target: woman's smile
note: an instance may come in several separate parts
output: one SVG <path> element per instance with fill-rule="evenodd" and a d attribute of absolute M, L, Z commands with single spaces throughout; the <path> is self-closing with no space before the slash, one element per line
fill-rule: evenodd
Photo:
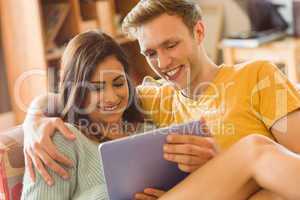
<path fill-rule="evenodd" d="M 104 111 L 110 112 L 115 111 L 118 109 L 119 109 L 120 106 L 122 102 L 122 100 L 119 101 L 119 102 L 112 104 L 108 105 L 104 105 L 98 104 L 97 107 L 99 110 Z"/>

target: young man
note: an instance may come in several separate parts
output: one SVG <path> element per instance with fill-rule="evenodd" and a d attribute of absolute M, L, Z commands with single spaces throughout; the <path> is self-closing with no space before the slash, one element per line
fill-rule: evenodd
<path fill-rule="evenodd" d="M 125 18 L 123 26 L 125 31 L 137 38 L 141 49 L 151 67 L 163 80 L 157 81 L 150 78 L 145 78 L 144 84 L 138 87 L 138 93 L 143 111 L 159 126 L 165 126 L 173 123 L 177 123 L 204 118 L 214 139 L 188 136 L 176 136 L 169 138 L 168 143 L 164 148 L 166 159 L 172 162 L 176 162 L 181 170 L 189 172 L 197 171 L 192 176 L 212 177 L 199 188 L 193 186 L 193 181 L 197 178 L 191 178 L 166 195 L 166 199 L 174 199 L 182 190 L 182 185 L 197 188 L 199 193 L 207 193 L 201 197 L 207 199 L 247 199 L 262 187 L 272 191 L 266 195 L 271 198 L 275 192 L 290 197 L 295 196 L 282 192 L 280 188 L 272 185 L 272 181 L 268 179 L 274 175 L 266 177 L 262 175 L 265 185 L 252 177 L 253 171 L 247 171 L 244 180 L 234 175 L 233 169 L 241 170 L 247 167 L 234 168 L 245 162 L 229 158 L 240 158 L 243 154 L 247 159 L 247 151 L 253 152 L 265 146 L 275 148 L 274 153 L 270 158 L 256 163 L 263 163 L 262 166 L 270 166 L 277 157 L 279 161 L 282 153 L 290 152 L 290 157 L 283 156 L 282 161 L 291 160 L 298 167 L 299 160 L 294 152 L 300 152 L 298 142 L 300 138 L 297 130 L 300 130 L 299 119 L 300 95 L 288 80 L 272 63 L 265 61 L 255 61 L 233 66 L 222 65 L 218 66 L 211 61 L 207 55 L 203 46 L 203 42 L 205 35 L 205 27 L 202 21 L 201 11 L 197 4 L 189 0 L 142 0 Z M 33 144 L 43 148 L 34 148 L 28 147 L 39 155 L 46 152 L 55 160 L 66 164 L 68 159 L 58 153 L 50 140 L 50 134 L 43 134 L 39 142 L 34 141 Z M 44 123 L 48 133 L 52 133 L 55 128 L 60 129 L 68 138 L 72 138 L 59 119 L 48 119 L 48 123 Z M 229 179 L 222 180 L 214 175 L 211 169 L 217 169 L 215 163 L 219 163 L 228 168 Z M 164 191 L 152 190 L 147 190 L 142 194 L 138 194 L 136 199 L 154 199 L 162 195 Z M 198 199 L 195 189 L 178 199 Z M 54 163 L 49 167 L 62 175 L 66 175 L 65 171 Z M 51 178 L 42 166 L 36 168 L 47 180 Z M 215 143 L 220 147 L 221 154 L 213 159 L 216 152 Z M 28 157 L 28 164 L 34 160 L 39 160 L 41 156 Z M 271 138 L 287 148 L 279 147 L 279 144 L 270 142 L 267 138 Z M 55 163 L 52 159 L 42 158 L 44 162 Z M 261 167 L 259 171 L 263 170 L 262 174 L 267 174 L 266 167 Z M 258 134 L 266 137 L 251 137 L 252 134 Z M 295 183 L 287 181 L 286 185 L 291 186 Z M 291 178 L 295 171 L 287 173 Z M 222 175 L 220 168 L 215 174 Z M 256 156 L 249 157 L 256 162 Z M 212 160 L 202 167 L 208 160 Z"/>

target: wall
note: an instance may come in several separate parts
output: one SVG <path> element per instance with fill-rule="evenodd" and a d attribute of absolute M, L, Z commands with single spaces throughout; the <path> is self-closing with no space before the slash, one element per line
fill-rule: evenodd
<path fill-rule="evenodd" d="M 1 132 L 5 130 L 6 130 L 15 125 L 15 122 L 13 112 L 12 114 L 11 109 L 10 98 L 8 92 L 8 88 L 6 74 L 4 58 L 3 53 L 3 48 L 1 40 L 0 38 L 0 133 Z M 1 27 L 0 29 L 0 37 L 1 39 Z"/>
<path fill-rule="evenodd" d="M 3 55 L 3 49 L 1 39 L 0 42 L 0 113 L 8 112 L 11 110 L 10 99 L 8 93 L 7 83 L 5 67 Z M 0 30 L 0 39 L 1 37 L 1 28 Z"/>
<path fill-rule="evenodd" d="M 249 19 L 247 15 L 241 7 L 242 4 L 243 6 L 246 2 L 246 0 L 199 0 L 200 7 L 203 4 L 213 4 L 217 3 L 223 5 L 224 9 L 224 25 L 223 36 L 227 36 L 238 33 L 243 32 L 249 31 L 251 27 L 250 28 L 250 23 Z"/>

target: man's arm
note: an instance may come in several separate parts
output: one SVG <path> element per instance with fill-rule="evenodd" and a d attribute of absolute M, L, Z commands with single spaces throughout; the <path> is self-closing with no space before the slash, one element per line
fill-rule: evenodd
<path fill-rule="evenodd" d="M 25 120 L 23 124 L 24 136 L 24 150 L 26 165 L 30 173 L 30 176 L 33 181 L 35 181 L 35 175 L 32 164 L 34 165 L 45 181 L 50 183 L 52 182 L 52 178 L 49 173 L 46 169 L 44 165 L 48 166 L 48 167 L 63 177 L 69 176 L 65 169 L 59 165 L 58 162 L 67 166 L 72 166 L 72 161 L 58 151 L 56 146 L 52 141 L 52 136 L 57 129 L 66 139 L 71 140 L 75 139 L 75 135 L 64 125 L 63 121 L 59 118 L 50 118 L 45 116 L 46 112 L 50 107 L 50 111 L 55 105 L 57 96 L 55 94 L 51 94 L 38 97 L 34 99 L 29 108 Z"/>
<path fill-rule="evenodd" d="M 280 119 L 276 122 L 274 124 L 271 128 L 271 131 L 279 144 L 281 144 L 290 150 L 297 153 L 300 153 L 300 144 L 299 146 L 300 138 L 300 111 L 299 109 L 295 111 L 290 113 L 286 116 Z"/>
<path fill-rule="evenodd" d="M 61 200 L 72 199 L 72 196 L 75 189 L 77 179 L 76 177 L 77 171 L 77 167 L 66 169 L 71 175 L 69 182 L 64 180 L 56 174 L 50 168 L 46 166 L 46 167 L 53 180 L 50 188 L 48 183 L 44 182 L 43 178 L 41 174 L 36 174 L 36 180 L 34 183 L 30 183 L 30 173 L 28 168 L 26 167 L 23 181 L 22 200 L 29 199 L 52 199 Z M 62 135 L 57 132 L 53 139 L 54 143 L 58 146 L 58 150 L 62 152 L 71 159 L 72 159 L 74 163 L 77 163 L 75 143 L 71 144 L 66 141 Z M 34 168 L 36 171 L 37 169 L 35 166 Z"/>

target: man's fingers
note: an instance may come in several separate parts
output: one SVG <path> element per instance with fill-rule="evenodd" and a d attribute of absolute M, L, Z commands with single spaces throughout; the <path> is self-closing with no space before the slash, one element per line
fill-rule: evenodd
<path fill-rule="evenodd" d="M 28 168 L 30 177 L 33 183 L 35 182 L 35 173 L 32 165 L 33 165 L 31 157 L 29 156 L 26 150 L 24 150 L 25 161 L 26 163 L 25 162 L 25 167 L 26 167 Z"/>
<path fill-rule="evenodd" d="M 158 198 L 142 193 L 139 193 L 135 194 L 135 200 L 155 200 Z"/>
<path fill-rule="evenodd" d="M 144 191 L 145 194 L 148 194 L 156 197 L 160 197 L 166 192 L 157 189 L 151 188 L 146 188 Z"/>
<path fill-rule="evenodd" d="M 199 166 L 187 165 L 182 164 L 178 164 L 178 168 L 182 171 L 188 173 L 192 173 L 193 172 L 199 168 Z"/>
<path fill-rule="evenodd" d="M 38 145 L 36 146 L 38 146 L 35 151 L 36 155 L 40 157 L 44 164 L 45 165 L 49 168 L 51 169 L 59 175 L 65 179 L 68 179 L 69 177 L 69 175 L 67 171 L 59 165 L 53 160 L 52 160 L 48 154 L 44 152 L 42 148 Z"/>
<path fill-rule="evenodd" d="M 73 161 L 58 151 L 56 147 L 52 141 L 51 138 L 46 138 L 44 139 L 48 141 L 46 141 L 42 143 L 48 144 L 47 148 L 43 148 L 53 160 L 54 160 L 69 167 L 73 167 L 74 164 Z"/>
<path fill-rule="evenodd" d="M 209 137 L 204 137 L 192 135 L 181 135 L 171 134 L 167 136 L 167 143 L 172 144 L 193 144 L 198 146 L 202 146 L 208 148 L 215 149 L 215 142 L 213 138 Z"/>
<path fill-rule="evenodd" d="M 200 147 L 195 145 L 185 144 L 165 144 L 163 148 L 164 152 L 164 153 L 171 154 L 180 154 L 196 156 L 201 157 L 205 159 L 209 159 L 215 156 L 216 154 L 214 150 L 207 148 Z"/>
<path fill-rule="evenodd" d="M 53 180 L 52 178 L 47 171 L 41 161 L 35 154 L 30 147 L 28 150 L 28 153 L 32 159 L 35 166 L 37 170 L 41 175 L 45 181 L 49 186 L 53 185 Z"/>
<path fill-rule="evenodd" d="M 200 119 L 201 125 L 201 131 L 202 129 L 205 134 L 210 136 L 211 134 L 209 127 L 207 125 L 206 121 L 203 117 Z"/>
<path fill-rule="evenodd" d="M 177 164 L 190 165 L 197 165 L 198 167 L 208 161 L 208 159 L 204 159 L 200 157 L 187 155 L 171 154 L 164 154 L 164 158 L 169 161 L 172 162 L 179 163 Z"/>
<path fill-rule="evenodd" d="M 71 131 L 69 129 L 65 124 L 63 120 L 60 118 L 54 118 L 53 120 L 53 124 L 58 131 L 59 129 L 59 131 L 65 138 L 69 140 L 73 140 L 77 138 L 76 137 L 75 134 Z"/>

